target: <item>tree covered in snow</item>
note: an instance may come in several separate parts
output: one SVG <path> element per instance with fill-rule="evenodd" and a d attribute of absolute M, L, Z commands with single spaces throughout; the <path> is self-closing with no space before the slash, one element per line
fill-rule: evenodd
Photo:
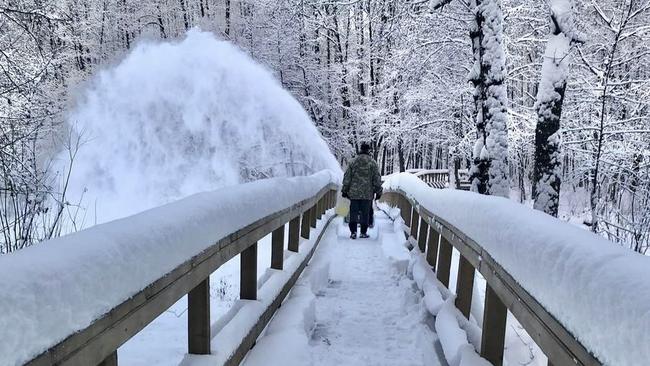
<path fill-rule="evenodd" d="M 561 139 L 560 122 L 567 83 L 570 62 L 569 51 L 572 44 L 582 40 L 576 29 L 573 17 L 571 0 L 552 0 L 550 6 L 551 32 L 548 39 L 542 67 L 536 103 L 537 121 L 535 132 L 535 160 L 532 191 L 535 208 L 554 216 L 558 215 L 560 189 L 562 175 L 560 143 Z"/>
<path fill-rule="evenodd" d="M 367 0 L 355 1 L 331 0 L 122 0 L 115 2 L 99 0 L 52 0 L 44 1 L 13 1 L 0 5 L 0 125 L 4 141 L 25 141 L 26 145 L 1 145 L 6 163 L 2 178 L 19 177 L 30 189 L 56 196 L 58 203 L 41 209 L 56 212 L 61 203 L 72 211 L 77 203 L 63 200 L 50 179 L 62 180 L 66 173 L 42 169 L 55 151 L 65 149 L 65 109 L 71 104 L 78 90 L 95 72 L 116 63 L 143 40 L 177 40 L 195 26 L 234 43 L 271 70 L 282 85 L 298 99 L 342 164 L 352 157 L 361 141 L 370 141 L 383 174 L 413 168 L 472 169 L 477 191 L 505 196 L 510 192 L 523 203 L 534 197 L 538 208 L 554 207 L 557 197 L 551 184 L 562 182 L 557 217 L 592 226 L 593 230 L 642 252 L 649 246 L 649 176 L 648 115 L 649 45 L 647 0 L 573 0 L 573 16 L 580 21 L 584 43 L 574 43 L 565 58 L 551 48 L 562 45 L 560 33 L 572 40 L 576 38 L 564 24 L 572 16 L 549 22 L 549 2 L 538 1 L 523 3 L 517 0 L 439 0 L 423 1 Z M 562 129 L 544 128 L 539 141 L 547 142 L 545 151 L 535 149 L 536 127 L 553 126 L 538 122 L 546 110 L 558 118 L 561 104 Z M 563 82 L 545 77 L 570 64 L 572 76 L 565 78 L 564 99 L 541 99 L 560 95 L 555 86 Z M 250 166 L 251 179 L 265 175 L 264 167 Z M 552 164 L 535 172 L 545 155 Z M 258 161 L 253 153 L 243 159 L 253 165 Z M 37 166 L 29 162 L 28 156 L 39 157 Z M 565 2 L 552 1 L 552 10 Z M 553 93 L 541 92 L 551 85 Z"/>

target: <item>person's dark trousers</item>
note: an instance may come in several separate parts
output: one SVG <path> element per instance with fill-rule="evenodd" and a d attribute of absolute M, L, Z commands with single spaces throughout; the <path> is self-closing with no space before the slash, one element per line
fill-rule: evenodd
<path fill-rule="evenodd" d="M 361 228 L 361 233 L 366 234 L 368 229 L 369 219 L 369 215 L 372 204 L 372 200 L 350 200 L 350 219 L 349 226 L 351 233 L 356 233 L 357 229 L 357 225 L 360 224 Z"/>

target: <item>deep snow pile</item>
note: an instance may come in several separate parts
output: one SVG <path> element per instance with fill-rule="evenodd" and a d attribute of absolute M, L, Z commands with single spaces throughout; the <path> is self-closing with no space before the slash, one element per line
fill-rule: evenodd
<path fill-rule="evenodd" d="M 339 171 L 338 164 L 303 108 L 274 78 L 271 74 L 230 43 L 215 39 L 212 34 L 193 29 L 182 41 L 161 43 L 144 42 L 134 48 L 129 55 L 112 69 L 101 72 L 80 95 L 77 105 L 68 118 L 75 135 L 81 133 L 83 144 L 74 162 L 68 197 L 69 201 L 76 202 L 83 196 L 82 205 L 88 207 L 86 223 L 104 222 L 148 209 L 194 193 L 265 177 L 308 175 L 324 169 Z"/>
<path fill-rule="evenodd" d="M 193 195 L 182 200 L 123 219 L 104 224 L 0 257 L 0 277 L 12 280 L 0 281 L 0 326 L 4 339 L 0 344 L 0 365 L 20 365 L 76 331 L 88 326 L 91 322 L 190 258 L 229 234 L 265 216 L 311 197 L 336 178 L 327 170 L 307 177 L 268 179 Z"/>
<path fill-rule="evenodd" d="M 401 189 L 411 195 L 418 203 L 455 226 L 483 247 L 534 297 L 606 365 L 644 365 L 650 357 L 650 348 L 642 346 L 650 341 L 650 285 L 647 281 L 650 276 L 650 259 L 620 247 L 598 236 L 544 214 L 503 198 L 477 195 L 473 193 L 453 190 L 434 190 L 412 174 L 400 174 L 389 179 L 384 185 L 385 189 Z"/>

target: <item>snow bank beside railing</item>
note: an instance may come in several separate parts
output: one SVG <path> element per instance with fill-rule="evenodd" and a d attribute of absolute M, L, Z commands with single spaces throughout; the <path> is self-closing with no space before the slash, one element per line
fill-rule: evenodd
<path fill-rule="evenodd" d="M 322 172 L 306 177 L 268 179 L 193 195 L 179 201 L 44 243 L 0 257 L 0 336 L 0 365 L 20 365 L 53 346 L 71 334 L 84 328 L 116 306 L 128 299 L 187 260 L 198 254 L 224 237 L 262 218 L 313 196 L 330 183 L 336 183 L 336 176 L 328 171 Z"/>
<path fill-rule="evenodd" d="M 650 258 L 625 249 L 596 235 L 504 198 L 483 196 L 464 191 L 432 189 L 412 174 L 400 174 L 384 182 L 384 190 L 401 189 L 429 211 L 450 223 L 478 243 L 525 289 L 533 296 L 589 350 L 606 365 L 644 365 L 650 358 L 650 263 Z"/>

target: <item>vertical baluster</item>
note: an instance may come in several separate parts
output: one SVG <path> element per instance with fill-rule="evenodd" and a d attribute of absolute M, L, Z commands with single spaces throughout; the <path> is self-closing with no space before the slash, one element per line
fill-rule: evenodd
<path fill-rule="evenodd" d="M 411 217 L 412 209 L 410 202 L 406 199 L 407 198 L 402 196 L 404 201 L 404 221 L 406 225 L 410 225 L 411 221 Z"/>
<path fill-rule="evenodd" d="M 456 290 L 457 297 L 455 301 L 456 306 L 464 316 L 468 319 L 470 314 L 475 274 L 475 270 L 471 263 L 466 258 L 461 255 L 459 261 L 459 265 Z"/>
<path fill-rule="evenodd" d="M 434 270 L 436 270 L 438 250 L 440 235 L 435 229 L 432 224 L 429 228 L 427 248 L 427 253 L 426 258 L 429 265 L 431 265 Z"/>
<path fill-rule="evenodd" d="M 422 218 L 421 216 L 419 227 L 418 240 L 418 244 L 419 248 L 422 253 L 425 253 L 427 240 L 428 224 L 423 216 Z"/>
<path fill-rule="evenodd" d="M 283 270 L 284 248 L 284 241 L 285 225 L 281 226 L 272 232 L 272 243 L 271 264 L 271 268 L 279 270 Z"/>
<path fill-rule="evenodd" d="M 317 207 L 318 203 L 316 203 L 311 207 L 309 215 L 310 219 L 310 225 L 312 228 L 316 228 L 317 224 Z"/>
<path fill-rule="evenodd" d="M 507 309 L 501 300 L 491 287 L 490 285 L 486 285 L 486 289 L 483 324 L 483 332 L 481 344 L 481 356 L 491 363 L 496 366 L 501 366 L 503 362 L 507 313 Z"/>
<path fill-rule="evenodd" d="M 210 319 L 210 278 L 208 277 L 200 283 L 188 293 L 187 302 L 188 300 L 188 353 L 193 354 L 210 354 L 210 343 L 211 337 L 210 328 L 211 324 Z"/>
<path fill-rule="evenodd" d="M 452 246 L 447 239 L 441 236 L 440 243 L 438 263 L 438 266 L 436 270 L 438 280 L 448 288 L 449 286 L 450 273 L 452 252 Z"/>
<path fill-rule="evenodd" d="M 302 218 L 301 225 L 301 237 L 307 239 L 309 239 L 310 235 L 310 209 L 307 209 L 307 210 L 303 212 L 301 218 Z"/>
<path fill-rule="evenodd" d="M 240 298 L 248 300 L 257 300 L 257 243 L 255 243 L 240 253 Z"/>
<path fill-rule="evenodd" d="M 410 230 L 410 234 L 413 238 L 417 239 L 418 228 L 419 216 L 417 209 L 414 207 L 411 215 Z"/>
<path fill-rule="evenodd" d="M 288 250 L 294 252 L 299 252 L 299 246 L 300 224 L 300 215 L 298 215 L 289 222 L 288 243 Z"/>

